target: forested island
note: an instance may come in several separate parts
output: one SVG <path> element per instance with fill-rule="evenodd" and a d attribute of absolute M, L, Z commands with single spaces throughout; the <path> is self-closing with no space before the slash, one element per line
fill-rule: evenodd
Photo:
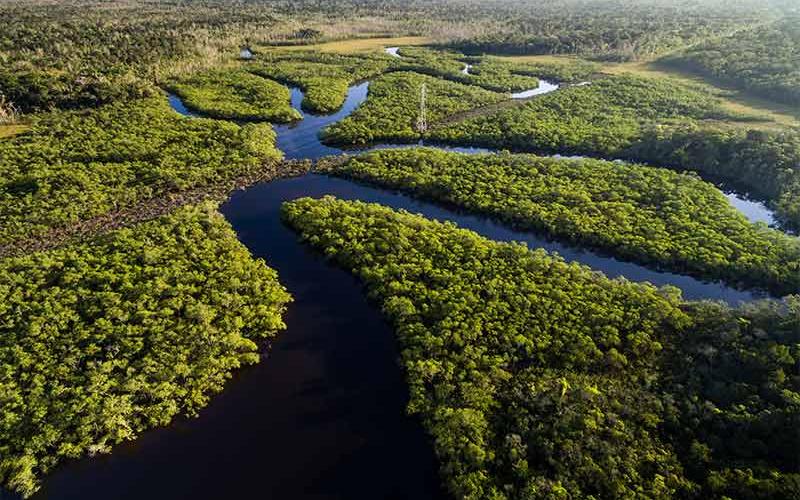
<path fill-rule="evenodd" d="M 792 0 L 583 0 L 525 1 L 417 0 L 399 3 L 382 0 L 187 2 L 14 0 L 0 3 L 0 415 L 0 499 L 250 498 L 613 499 L 792 499 L 800 497 L 800 54 L 800 11 Z"/>

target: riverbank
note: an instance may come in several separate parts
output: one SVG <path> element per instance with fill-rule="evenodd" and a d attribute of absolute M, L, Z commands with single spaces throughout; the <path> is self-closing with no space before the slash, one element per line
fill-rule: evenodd
<path fill-rule="evenodd" d="M 229 197 L 232 192 L 243 189 L 258 183 L 302 175 L 308 172 L 311 167 L 310 161 L 286 160 L 264 165 L 262 170 L 235 178 L 226 182 L 185 190 L 167 192 L 160 196 L 146 200 L 130 207 L 112 211 L 96 217 L 70 225 L 54 228 L 41 235 L 0 246 L 0 258 L 12 257 L 52 249 L 77 240 L 84 240 L 128 226 L 157 218 L 185 205 L 211 201 L 221 202 Z"/>

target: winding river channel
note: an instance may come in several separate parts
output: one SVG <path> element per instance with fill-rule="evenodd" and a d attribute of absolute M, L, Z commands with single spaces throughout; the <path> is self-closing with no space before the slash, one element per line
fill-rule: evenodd
<path fill-rule="evenodd" d="M 298 178 L 263 183 L 233 194 L 220 209 L 254 256 L 265 258 L 295 299 L 284 318 L 288 327 L 275 341 L 261 364 L 241 370 L 195 419 L 179 419 L 168 427 L 148 431 L 135 441 L 116 446 L 112 454 L 72 461 L 58 468 L 46 480 L 36 499 L 209 499 L 232 498 L 307 499 L 444 499 L 432 446 L 418 421 L 405 415 L 407 392 L 398 363 L 394 334 L 375 306 L 368 303 L 359 283 L 350 274 L 327 263 L 323 257 L 298 242 L 296 235 L 280 222 L 280 204 L 302 196 L 320 197 L 329 193 L 340 198 L 376 202 L 442 220 L 449 220 L 494 240 L 526 242 L 529 246 L 555 251 L 568 260 L 576 260 L 610 276 L 679 286 L 688 299 L 721 299 L 731 303 L 756 298 L 758 294 L 677 274 L 667 273 L 550 240 L 537 234 L 515 231 L 486 218 L 458 212 L 400 194 L 312 173 Z M 330 115 L 305 115 L 303 120 L 293 124 L 276 126 L 278 146 L 288 158 L 317 158 L 343 151 L 322 144 L 317 136 L 322 128 L 347 116 L 367 97 L 368 82 L 351 87 L 342 110 Z M 177 112 L 191 115 L 176 96 L 170 96 L 170 103 Z M 298 110 L 304 94 L 298 89 L 292 89 L 292 103 Z M 444 148 L 469 153 L 489 151 L 481 148 Z M 408 147 L 385 145 L 370 148 Z"/>

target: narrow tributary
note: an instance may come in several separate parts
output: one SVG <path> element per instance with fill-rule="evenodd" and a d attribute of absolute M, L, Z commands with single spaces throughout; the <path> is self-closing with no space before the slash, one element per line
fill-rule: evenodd
<path fill-rule="evenodd" d="M 403 413 L 407 398 L 393 333 L 375 306 L 367 301 L 359 283 L 348 273 L 328 264 L 319 254 L 298 242 L 297 236 L 280 222 L 280 204 L 304 196 L 318 197 L 330 194 L 339 198 L 373 202 L 452 222 L 498 241 L 520 241 L 561 254 L 565 259 L 579 261 L 612 277 L 623 276 L 630 280 L 675 285 L 690 299 L 712 298 L 734 303 L 755 298 L 757 294 L 676 274 L 663 272 L 557 242 L 532 233 L 514 231 L 487 218 L 461 213 L 396 193 L 315 174 L 265 183 L 236 193 L 220 208 L 250 251 L 275 269 L 294 299 L 286 315 L 287 330 L 280 335 L 261 364 L 241 370 L 195 419 L 180 419 L 168 427 L 149 431 L 133 442 L 116 446 L 112 454 L 66 463 L 49 476 L 36 499 L 185 499 L 254 498 L 277 499 L 408 499 L 443 498 L 431 445 L 419 422 Z M 319 142 L 320 129 L 347 116 L 366 98 L 368 83 L 352 86 L 342 109 L 332 115 L 306 115 L 299 123 L 276 126 L 278 146 L 290 158 L 317 158 L 343 152 Z M 180 114 L 191 114 L 174 95 L 169 101 Z M 292 103 L 298 110 L 304 94 L 293 88 Z M 481 148 L 443 148 L 463 152 L 488 152 Z M 370 149 L 408 146 L 381 145 Z"/>

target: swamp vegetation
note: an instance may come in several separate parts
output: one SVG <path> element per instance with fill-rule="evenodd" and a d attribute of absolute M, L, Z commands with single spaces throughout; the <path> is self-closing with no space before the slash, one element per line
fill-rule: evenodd
<path fill-rule="evenodd" d="M 205 187 L 220 190 L 237 178 L 259 179 L 283 157 L 275 138 L 304 116 L 290 101 L 301 88 L 308 117 L 340 111 L 353 84 L 368 96 L 353 112 L 320 132 L 329 149 L 424 142 L 515 151 L 470 156 L 425 149 L 383 151 L 319 162 L 318 171 L 408 193 L 648 265 L 790 296 L 733 306 L 684 300 L 679 289 L 608 278 L 589 268 L 522 245 L 493 242 L 449 224 L 358 202 L 302 199 L 284 205 L 284 219 L 306 243 L 358 277 L 395 328 L 411 399 L 407 410 L 422 419 L 440 461 L 442 478 L 452 496 L 465 499 L 584 498 L 782 499 L 799 497 L 800 315 L 798 238 L 743 218 L 709 180 L 769 203 L 784 229 L 800 229 L 800 131 L 753 112 L 733 112 L 722 84 L 782 105 L 797 105 L 797 10 L 792 0 L 614 0 L 476 3 L 463 0 L 393 2 L 374 0 L 147 3 L 25 0 L 0 4 L 0 248 L 8 248 L 163 198 L 171 213 L 51 248 L 0 258 L 0 485 L 24 496 L 32 495 L 48 472 L 67 459 L 107 452 L 113 445 L 201 410 L 240 366 L 254 363 L 280 329 L 290 296 L 264 261 L 254 258 L 213 205 L 180 195 Z M 608 61 L 653 61 L 662 69 L 699 75 L 699 81 L 602 72 Z M 556 92 L 512 102 L 510 93 L 533 88 L 546 79 L 562 85 Z M 183 117 L 169 108 L 165 91 L 175 92 L 198 117 Z M 629 161 L 548 158 L 527 153 L 577 155 Z M 399 58 L 382 52 L 396 35 Z M 240 60 L 244 48 L 256 56 Z"/>
<path fill-rule="evenodd" d="M 427 149 L 377 151 L 319 168 L 324 172 L 407 192 L 424 198 L 495 217 L 517 227 L 539 231 L 555 237 L 608 251 L 615 255 L 673 270 L 693 273 L 756 287 L 770 288 L 780 295 L 800 292 L 800 243 L 797 238 L 759 224 L 752 224 L 734 208 L 716 187 L 693 176 L 659 168 L 589 159 L 557 159 L 526 155 L 498 154 L 468 155 Z"/>
<path fill-rule="evenodd" d="M 678 290 L 609 279 L 582 266 L 521 245 L 491 242 L 469 231 L 376 205 L 327 199 L 300 199 L 284 206 L 284 219 L 311 245 L 360 278 L 394 326 L 401 343 L 401 357 L 411 391 L 410 412 L 421 416 L 435 443 L 445 481 L 454 497 L 472 499 L 596 497 L 701 498 L 788 498 L 798 492 L 796 421 L 800 379 L 794 370 L 800 356 L 797 345 L 800 307 L 797 297 L 731 309 L 715 303 L 682 304 Z"/>
<path fill-rule="evenodd" d="M 103 236 L 98 239 L 0 262 L 0 427 L 0 475 L 7 486 L 26 495 L 36 490 L 40 478 L 64 459 L 108 451 L 113 444 L 132 439 L 148 428 L 166 425 L 179 415 L 194 415 L 240 366 L 259 362 L 258 341 L 268 339 L 284 328 L 281 316 L 290 297 L 277 280 L 277 275 L 260 260 L 254 260 L 212 205 L 182 208 L 172 215 Z"/>

